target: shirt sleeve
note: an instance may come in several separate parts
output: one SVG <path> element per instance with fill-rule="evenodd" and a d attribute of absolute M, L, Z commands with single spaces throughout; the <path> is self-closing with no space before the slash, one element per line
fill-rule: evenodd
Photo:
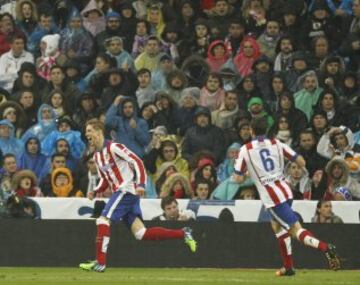
<path fill-rule="evenodd" d="M 246 170 L 246 163 L 245 159 L 246 151 L 246 147 L 244 146 L 243 145 L 240 149 L 237 159 L 235 161 L 234 170 L 235 174 L 242 175 L 244 175 Z"/>
<path fill-rule="evenodd" d="M 279 141 L 276 142 L 280 145 L 280 146 L 282 150 L 284 157 L 290 161 L 295 161 L 298 155 L 292 148 L 285 144 Z"/>
<path fill-rule="evenodd" d="M 100 178 L 100 180 L 98 184 L 95 188 L 94 191 L 100 193 L 105 191 L 109 186 L 109 184 L 103 172 L 99 169 L 98 164 L 97 158 L 98 159 L 97 155 L 94 156 L 96 162 L 97 170 L 98 174 Z"/>
<path fill-rule="evenodd" d="M 113 143 L 111 146 L 111 152 L 112 152 L 118 157 L 130 163 L 133 167 L 136 174 L 135 180 L 136 186 L 137 187 L 141 187 L 145 188 L 145 186 L 147 178 L 145 168 L 143 163 L 141 159 L 127 148 L 121 144 Z"/>

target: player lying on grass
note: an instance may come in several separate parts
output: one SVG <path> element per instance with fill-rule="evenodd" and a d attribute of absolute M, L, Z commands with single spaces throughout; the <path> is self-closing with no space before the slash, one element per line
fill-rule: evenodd
<path fill-rule="evenodd" d="M 260 198 L 272 217 L 271 225 L 278 241 L 283 262 L 283 267 L 276 274 L 280 276 L 290 276 L 295 274 L 293 266 L 291 243 L 291 237 L 295 238 L 305 245 L 319 250 L 324 253 L 329 265 L 329 269 L 336 270 L 340 269 L 340 262 L 334 245 L 326 243 L 314 237 L 312 233 L 302 227 L 298 220 L 298 218 L 291 208 L 293 197 L 291 189 L 283 174 L 284 172 L 285 158 L 298 164 L 301 168 L 305 167 L 305 160 L 285 144 L 275 139 L 269 139 L 265 136 L 267 131 L 268 125 L 265 118 L 258 118 L 251 122 L 252 141 L 241 147 L 238 157 L 235 162 L 235 172 L 233 175 L 234 180 L 240 183 L 244 181 L 246 171 L 256 185 Z"/>
<path fill-rule="evenodd" d="M 106 267 L 106 260 L 107 250 L 110 238 L 110 221 L 117 221 L 122 220 L 129 228 L 137 240 L 154 240 L 177 239 L 184 239 L 192 252 L 196 251 L 197 245 L 191 234 L 191 229 L 187 228 L 172 230 L 159 227 L 146 228 L 142 220 L 142 214 L 139 201 L 145 190 L 146 172 L 142 161 L 132 152 L 123 145 L 104 140 L 104 126 L 98 119 L 91 119 L 86 124 L 86 129 L 85 134 L 90 145 L 96 149 L 94 157 L 98 169 L 100 180 L 96 190 L 100 192 L 106 190 L 108 186 L 112 189 L 113 193 L 106 205 L 101 215 L 96 221 L 97 226 L 96 247 L 96 260 L 79 264 L 80 268 L 99 272 L 104 272 Z M 94 199 L 94 192 L 89 192 L 89 199 Z"/>

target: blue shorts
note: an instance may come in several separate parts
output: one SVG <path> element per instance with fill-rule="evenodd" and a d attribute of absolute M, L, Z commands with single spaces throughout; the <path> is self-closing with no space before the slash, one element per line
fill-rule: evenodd
<path fill-rule="evenodd" d="M 291 207 L 293 201 L 292 199 L 285 202 L 284 202 L 273 207 L 268 209 L 269 212 L 273 220 L 279 223 L 285 230 L 289 230 L 291 226 L 297 222 L 298 221 L 298 217 L 297 216 L 294 212 Z"/>
<path fill-rule="evenodd" d="M 117 221 L 122 220 L 126 224 L 129 229 L 137 217 L 142 220 L 142 213 L 140 207 L 140 200 L 139 196 L 133 195 L 133 194 L 121 191 L 118 191 L 113 194 L 103 210 L 101 215 L 113 221 Z"/>

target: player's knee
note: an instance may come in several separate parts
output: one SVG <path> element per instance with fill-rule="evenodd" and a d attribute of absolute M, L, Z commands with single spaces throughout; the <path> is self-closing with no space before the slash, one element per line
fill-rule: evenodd
<path fill-rule="evenodd" d="M 105 217 L 98 217 L 100 218 L 96 219 L 96 225 L 102 225 L 100 224 L 110 226 L 110 220 Z"/>
<path fill-rule="evenodd" d="M 135 238 L 138 240 L 142 240 L 144 235 L 145 235 L 146 229 L 147 228 L 143 228 L 134 233 Z"/>

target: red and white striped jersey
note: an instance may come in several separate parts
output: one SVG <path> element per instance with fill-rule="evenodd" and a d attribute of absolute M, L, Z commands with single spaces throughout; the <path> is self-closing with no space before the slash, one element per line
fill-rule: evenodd
<path fill-rule="evenodd" d="M 97 165 L 100 181 L 95 190 L 98 192 L 102 192 L 106 190 L 108 186 L 110 187 L 113 192 L 119 191 L 123 191 L 135 194 L 135 190 L 138 185 L 145 188 L 146 178 L 146 172 L 142 160 L 122 144 L 107 141 L 104 148 L 101 151 L 94 154 L 94 159 Z"/>
<path fill-rule="evenodd" d="M 260 137 L 241 147 L 238 157 L 235 162 L 235 173 L 242 175 L 248 170 L 251 178 L 254 182 L 258 190 L 261 199 L 267 208 L 275 206 L 288 200 L 294 198 L 291 189 L 284 176 L 284 170 L 285 158 L 291 161 L 295 160 L 297 156 L 296 152 L 292 150 L 289 146 L 275 139 L 269 139 L 262 137 Z"/>

